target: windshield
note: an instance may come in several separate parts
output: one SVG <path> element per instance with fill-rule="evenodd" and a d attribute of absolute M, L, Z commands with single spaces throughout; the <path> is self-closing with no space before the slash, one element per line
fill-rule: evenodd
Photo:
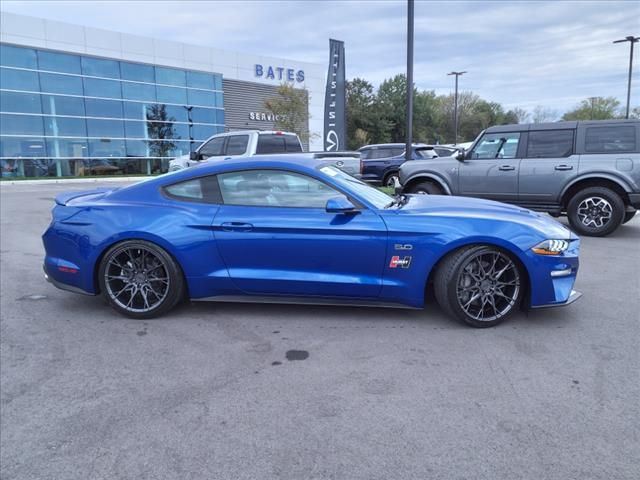
<path fill-rule="evenodd" d="M 384 208 L 393 202 L 393 198 L 379 190 L 366 184 L 363 182 L 355 178 L 332 166 L 323 166 L 319 168 L 319 170 L 330 177 L 339 184 L 349 190 L 355 193 L 372 204 L 377 208 Z"/>

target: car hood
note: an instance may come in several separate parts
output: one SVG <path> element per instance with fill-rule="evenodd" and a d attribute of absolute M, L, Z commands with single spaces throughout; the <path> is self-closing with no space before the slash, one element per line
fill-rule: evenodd
<path fill-rule="evenodd" d="M 539 231 L 549 238 L 567 239 L 576 237 L 569 229 L 546 214 L 542 214 L 520 207 L 494 201 L 475 198 L 440 195 L 407 195 L 407 203 L 395 211 L 398 215 L 423 216 L 432 216 L 505 221 L 526 225 Z"/>

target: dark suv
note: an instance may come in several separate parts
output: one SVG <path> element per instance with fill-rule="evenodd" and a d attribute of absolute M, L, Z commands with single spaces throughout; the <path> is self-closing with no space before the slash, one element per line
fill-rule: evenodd
<path fill-rule="evenodd" d="M 370 145 L 362 147 L 358 150 L 361 155 L 361 179 L 372 184 L 381 185 L 392 187 L 396 186 L 400 165 L 405 162 L 405 144 L 397 143 L 383 144 Z M 438 156 L 433 147 L 422 144 L 412 144 L 412 160 L 433 158 Z"/>
<path fill-rule="evenodd" d="M 611 120 L 607 121 L 587 121 L 493 126 L 482 132 L 467 151 L 453 157 L 405 163 L 400 170 L 400 181 L 406 193 L 444 194 L 479 197 L 517 204 L 534 210 L 545 211 L 555 216 L 566 214 L 573 229 L 580 234 L 595 236 L 608 235 L 621 225 L 632 219 L 640 205 L 640 120 Z"/>

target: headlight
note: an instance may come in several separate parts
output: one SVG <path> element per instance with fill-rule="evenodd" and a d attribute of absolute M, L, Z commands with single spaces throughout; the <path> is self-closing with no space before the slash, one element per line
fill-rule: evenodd
<path fill-rule="evenodd" d="M 569 242 L 565 240 L 545 240 L 532 248 L 531 250 L 535 253 L 541 255 L 559 255 L 565 251 L 569 248 Z"/>

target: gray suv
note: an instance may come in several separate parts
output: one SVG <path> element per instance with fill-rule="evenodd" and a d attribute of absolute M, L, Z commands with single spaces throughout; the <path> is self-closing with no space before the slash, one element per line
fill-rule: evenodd
<path fill-rule="evenodd" d="M 605 236 L 632 219 L 640 205 L 640 120 L 606 120 L 493 126 L 482 132 L 468 150 L 455 157 L 445 157 L 407 162 L 400 167 L 400 182 L 405 193 L 441 194 L 478 197 L 516 204 L 530 209 L 547 212 L 554 216 L 566 214 L 573 229 L 580 234 L 592 236 Z"/>

